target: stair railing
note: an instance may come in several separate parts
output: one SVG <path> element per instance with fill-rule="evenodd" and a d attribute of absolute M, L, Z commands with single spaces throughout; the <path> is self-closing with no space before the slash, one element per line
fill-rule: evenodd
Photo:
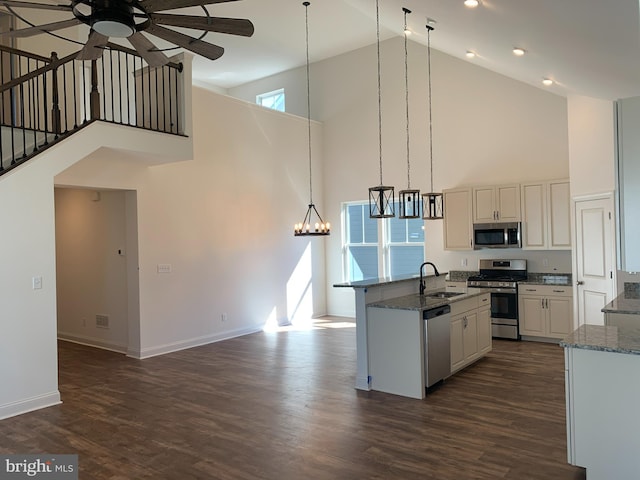
<path fill-rule="evenodd" d="M 77 61 L 75 53 L 59 59 L 55 52 L 48 58 L 0 45 L 0 175 L 21 164 L 44 149 L 96 120 L 179 135 L 184 135 L 184 116 L 183 105 L 184 87 L 181 63 L 172 63 L 159 67 L 151 67 L 131 49 L 110 43 L 99 60 Z"/>

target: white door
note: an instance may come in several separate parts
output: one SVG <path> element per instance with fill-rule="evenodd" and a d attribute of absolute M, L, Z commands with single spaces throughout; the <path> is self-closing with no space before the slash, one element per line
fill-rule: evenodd
<path fill-rule="evenodd" d="M 579 199 L 575 199 L 577 297 L 578 307 L 578 321 L 580 325 L 587 324 L 604 325 L 604 315 L 600 310 L 614 298 L 615 284 L 615 264 L 614 221 L 613 217 L 614 207 L 613 194 L 603 196 Z"/>

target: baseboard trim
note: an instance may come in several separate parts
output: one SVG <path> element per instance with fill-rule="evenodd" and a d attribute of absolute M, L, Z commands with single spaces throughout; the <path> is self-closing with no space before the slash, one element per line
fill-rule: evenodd
<path fill-rule="evenodd" d="M 262 327 L 255 326 L 229 331 L 218 334 L 199 337 L 186 340 L 153 347 L 144 348 L 139 351 L 131 350 L 127 351 L 127 355 L 134 358 L 143 359 L 196 347 L 225 340 L 259 332 L 262 331 Z"/>
<path fill-rule="evenodd" d="M 124 354 L 128 352 L 126 346 L 104 341 L 100 339 L 71 334 L 59 331 L 57 336 L 59 340 L 65 341 L 106 350 Z"/>
<path fill-rule="evenodd" d="M 41 395 L 10 403 L 4 405 L 0 405 L 0 420 L 12 417 L 55 405 L 61 404 L 60 395 L 59 391 L 56 391 Z"/>

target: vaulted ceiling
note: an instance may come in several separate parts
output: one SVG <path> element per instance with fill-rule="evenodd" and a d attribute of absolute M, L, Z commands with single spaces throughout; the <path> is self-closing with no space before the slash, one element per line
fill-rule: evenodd
<path fill-rule="evenodd" d="M 639 0 L 481 0 L 479 5 L 472 9 L 465 7 L 462 0 L 379 0 L 382 40 L 403 34 L 403 6 L 411 10 L 408 20 L 412 40 L 426 44 L 426 23 L 428 17 L 436 21 L 431 37 L 432 47 L 463 60 L 561 95 L 575 94 L 607 99 L 614 99 L 640 95 L 640 61 Z M 194 63 L 194 78 L 225 89 L 303 65 L 305 61 L 305 11 L 300 0 L 243 0 L 208 6 L 210 15 L 251 19 L 255 26 L 255 35 L 249 39 L 209 33 L 205 39 L 225 47 L 225 56 L 213 62 L 198 57 Z M 314 62 L 371 44 L 376 42 L 376 0 L 312 0 L 309 8 L 310 60 Z M 525 56 L 516 57 L 512 51 L 515 46 L 525 49 Z M 542 85 L 542 78 L 552 79 L 555 83 L 548 87 Z M 476 52 L 476 58 L 468 59 L 464 54 L 469 50 Z M 189 12 L 198 13 L 198 7 Z"/>

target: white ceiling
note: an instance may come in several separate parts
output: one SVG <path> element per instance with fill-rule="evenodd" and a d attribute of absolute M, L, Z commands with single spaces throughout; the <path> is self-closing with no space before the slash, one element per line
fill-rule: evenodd
<path fill-rule="evenodd" d="M 639 0 L 482 0 L 476 9 L 465 8 L 462 0 L 379 0 L 382 40 L 403 33 L 403 6 L 413 11 L 408 18 L 409 27 L 414 33 L 410 39 L 426 44 L 426 17 L 437 20 L 430 38 L 433 48 L 499 73 L 561 95 L 574 94 L 607 99 L 614 99 L 640 95 L 640 63 Z M 305 61 L 305 9 L 300 0 L 243 0 L 206 6 L 211 16 L 249 18 L 255 25 L 255 34 L 249 38 L 210 33 L 204 39 L 225 48 L 224 56 L 213 62 L 197 56 L 194 62 L 194 79 L 224 88 L 232 87 L 303 65 Z M 312 0 L 309 9 L 310 61 L 314 62 L 375 43 L 376 39 L 375 0 Z M 523 47 L 527 53 L 522 57 L 515 57 L 511 51 L 514 46 Z M 543 87 L 541 81 L 544 76 L 557 82 L 551 87 Z M 467 50 L 474 50 L 479 55 L 470 61 L 464 56 Z M 191 8 L 187 13 L 203 13 L 199 8 Z"/>

